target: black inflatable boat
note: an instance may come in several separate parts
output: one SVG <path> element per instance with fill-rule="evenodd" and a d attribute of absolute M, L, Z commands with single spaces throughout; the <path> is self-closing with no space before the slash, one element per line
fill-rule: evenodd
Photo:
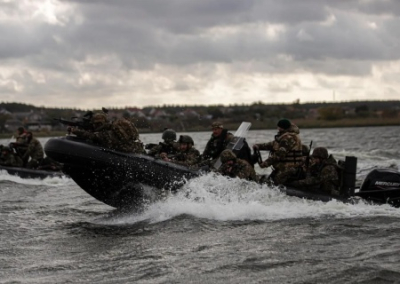
<path fill-rule="evenodd" d="M 50 177 L 62 177 L 66 175 L 63 172 L 59 171 L 51 171 L 45 170 L 31 169 L 19 167 L 14 167 L 0 166 L 0 171 L 4 171 L 11 175 L 18 176 L 22 178 L 37 179 L 42 179 Z"/>
<path fill-rule="evenodd" d="M 151 156 L 139 154 L 130 154 L 114 151 L 86 143 L 73 136 L 68 136 L 60 138 L 52 138 L 45 144 L 45 148 L 46 155 L 55 160 L 64 164 L 63 171 L 69 176 L 83 189 L 88 193 L 100 201 L 117 208 L 130 207 L 140 207 L 146 197 L 144 194 L 145 187 L 150 187 L 157 195 L 160 190 L 175 190 L 182 186 L 186 180 L 198 176 L 203 173 L 203 170 L 192 170 L 182 166 L 151 157 Z"/>
<path fill-rule="evenodd" d="M 127 207 L 131 208 L 140 207 L 146 198 L 145 194 L 146 188 L 151 188 L 152 193 L 156 195 L 165 190 L 170 190 L 174 191 L 181 187 L 186 181 L 207 172 L 208 168 L 195 170 L 148 156 L 140 154 L 130 154 L 114 151 L 90 144 L 72 136 L 58 138 L 51 138 L 45 145 L 46 155 L 58 162 L 65 164 L 63 171 L 69 176 L 83 189 L 101 202 L 117 208 Z M 327 201 L 335 199 L 345 202 L 350 202 L 356 196 L 375 203 L 388 203 L 396 206 L 400 206 L 400 173 L 390 170 L 374 170 L 368 174 L 362 185 L 358 190 L 355 186 L 357 158 L 353 157 L 346 157 L 341 188 L 342 197 L 334 197 L 314 192 L 291 188 L 284 189 L 287 195 L 316 200 Z"/>

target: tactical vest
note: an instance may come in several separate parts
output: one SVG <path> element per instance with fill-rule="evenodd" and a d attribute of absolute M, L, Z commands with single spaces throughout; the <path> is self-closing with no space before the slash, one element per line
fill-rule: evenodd
<path fill-rule="evenodd" d="M 294 136 L 295 138 L 296 143 L 293 149 L 292 150 L 287 152 L 286 156 L 282 159 L 279 160 L 279 162 L 290 163 L 295 163 L 295 164 L 303 161 L 303 149 L 301 141 L 298 136 L 298 135 L 294 133 L 287 132 L 277 137 L 276 137 L 274 143 L 273 141 L 272 149 L 270 154 L 272 155 L 279 150 L 280 146 L 280 141 L 290 136 Z"/>
<path fill-rule="evenodd" d="M 227 144 L 226 138 L 227 138 L 228 131 L 227 129 L 223 129 L 221 134 L 217 137 L 212 136 L 208 142 L 206 146 L 206 150 L 204 154 L 204 156 L 208 156 L 214 159 L 218 157 L 222 151 L 226 148 Z"/>

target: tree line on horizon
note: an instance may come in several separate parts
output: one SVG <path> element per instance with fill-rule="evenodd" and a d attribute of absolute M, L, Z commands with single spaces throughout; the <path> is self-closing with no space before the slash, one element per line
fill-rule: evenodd
<path fill-rule="evenodd" d="M 344 118 L 355 118 L 362 119 L 378 117 L 389 118 L 393 118 L 400 117 L 400 100 L 396 101 L 365 101 L 331 102 L 301 103 L 298 101 L 288 104 L 268 104 L 261 102 L 255 102 L 251 104 L 214 105 L 207 106 L 201 105 L 173 105 L 151 106 L 140 108 L 135 107 L 113 108 L 107 108 L 114 116 L 128 116 L 135 122 L 138 128 L 154 131 L 165 128 L 174 128 L 181 131 L 190 130 L 201 130 L 208 129 L 211 120 L 223 120 L 225 124 L 232 125 L 236 125 L 242 121 L 248 121 L 252 122 L 255 128 L 264 127 L 274 127 L 277 119 L 286 118 L 294 120 L 309 120 L 332 121 L 340 120 Z M 38 107 L 33 105 L 15 102 L 11 103 L 0 102 L 0 128 L 4 131 L 4 124 L 10 117 L 9 113 L 41 112 L 54 127 L 61 126 L 52 118 L 69 118 L 78 114 L 82 115 L 89 110 L 63 107 L 57 108 Z M 154 109 L 162 111 L 169 115 L 155 119 L 150 117 L 137 117 L 132 110 L 138 110 L 147 115 Z M 180 115 L 186 110 L 193 110 L 196 116 L 184 116 Z M 101 111 L 94 109 L 89 109 L 92 111 Z"/>

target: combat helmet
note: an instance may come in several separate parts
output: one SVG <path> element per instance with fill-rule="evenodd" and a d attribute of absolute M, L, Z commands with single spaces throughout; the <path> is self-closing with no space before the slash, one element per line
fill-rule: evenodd
<path fill-rule="evenodd" d="M 175 141 L 177 136 L 176 137 L 176 132 L 172 129 L 168 129 L 164 130 L 164 131 L 162 135 L 162 139 L 166 141 Z"/>
<path fill-rule="evenodd" d="M 232 150 L 226 149 L 222 151 L 220 155 L 220 159 L 222 163 L 225 163 L 232 160 L 233 161 L 237 159 L 235 158 L 237 158 L 235 154 Z"/>
<path fill-rule="evenodd" d="M 91 118 L 91 122 L 94 124 L 100 123 L 104 123 L 107 122 L 107 117 L 105 113 L 97 112 L 99 113 L 94 113 L 92 117 Z"/>
<path fill-rule="evenodd" d="M 326 148 L 322 147 L 318 147 L 313 150 L 312 157 L 315 157 L 323 159 L 327 159 L 329 155 L 328 154 L 328 150 Z"/>
<path fill-rule="evenodd" d="M 187 135 L 180 135 L 180 137 L 178 141 L 180 143 L 185 143 L 194 145 L 194 142 L 191 136 Z"/>

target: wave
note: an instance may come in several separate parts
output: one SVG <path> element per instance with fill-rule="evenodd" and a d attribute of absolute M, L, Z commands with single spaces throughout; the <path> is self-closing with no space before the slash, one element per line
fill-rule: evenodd
<path fill-rule="evenodd" d="M 189 215 L 198 218 L 220 221 L 273 221 L 285 219 L 314 218 L 346 218 L 380 216 L 389 216 L 400 217 L 400 210 L 387 205 L 372 205 L 362 202 L 355 204 L 347 204 L 337 201 L 324 202 L 307 200 L 288 196 L 275 187 L 270 187 L 238 179 L 230 179 L 219 175 L 209 174 L 189 181 L 181 191 L 149 206 L 141 213 L 122 214 L 94 221 L 106 225 L 124 225 L 142 222 L 157 223 L 169 220 L 182 215 Z"/>
<path fill-rule="evenodd" d="M 64 185 L 75 184 L 72 179 L 64 176 L 62 177 L 47 177 L 44 179 L 35 178 L 35 179 L 22 178 L 18 176 L 8 174 L 6 170 L 0 170 L 0 181 L 5 181 L 28 185 L 38 185 L 57 186 Z"/>

